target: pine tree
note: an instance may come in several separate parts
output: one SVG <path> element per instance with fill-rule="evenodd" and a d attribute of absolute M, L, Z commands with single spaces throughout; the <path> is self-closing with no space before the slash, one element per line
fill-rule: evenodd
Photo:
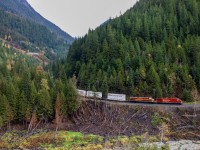
<path fill-rule="evenodd" d="M 58 93 L 56 98 L 55 105 L 55 122 L 57 126 L 61 126 L 60 125 L 62 122 L 62 112 L 61 114 L 62 103 L 61 98 L 59 93 Z"/>

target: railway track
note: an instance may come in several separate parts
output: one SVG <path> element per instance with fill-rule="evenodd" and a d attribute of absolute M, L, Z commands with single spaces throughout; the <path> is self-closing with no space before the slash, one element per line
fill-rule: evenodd
<path fill-rule="evenodd" d="M 172 104 L 163 104 L 149 103 L 145 102 L 147 103 L 134 102 L 126 101 L 115 101 L 103 99 L 104 100 L 96 99 L 84 98 L 85 100 L 90 101 L 104 102 L 109 104 L 124 105 L 139 106 L 157 107 L 174 108 L 178 108 L 183 109 L 192 110 L 196 109 L 195 110 L 200 112 L 200 106 L 199 102 L 198 104 L 191 104 L 183 103 L 182 105 Z"/>

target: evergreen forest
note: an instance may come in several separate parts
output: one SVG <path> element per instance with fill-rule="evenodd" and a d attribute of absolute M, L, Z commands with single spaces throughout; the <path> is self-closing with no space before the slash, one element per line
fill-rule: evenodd
<path fill-rule="evenodd" d="M 78 88 L 86 90 L 102 91 L 105 94 L 109 92 L 122 93 L 133 96 L 171 97 L 178 97 L 186 101 L 193 101 L 199 99 L 200 85 L 200 0 L 140 0 L 130 9 L 124 14 L 114 19 L 111 19 L 94 30 L 89 30 L 88 34 L 78 39 L 71 45 L 67 58 L 63 63 L 68 77 L 77 76 L 78 83 Z"/>
<path fill-rule="evenodd" d="M 0 128 L 7 126 L 8 130 L 12 125 L 18 123 L 28 126 L 29 124 L 29 130 L 33 129 L 38 123 L 43 122 L 50 122 L 54 121 L 58 125 L 61 121 L 63 116 L 73 111 L 78 106 L 76 90 L 74 84 L 75 86 L 76 79 L 67 79 L 62 67 L 59 67 L 59 63 L 55 64 L 54 63 L 54 67 L 59 68 L 59 72 L 53 72 L 51 65 L 43 67 L 33 58 L 23 54 L 14 51 L 13 47 L 9 48 L 5 47 L 2 43 L 0 40 L 0 101 Z"/>

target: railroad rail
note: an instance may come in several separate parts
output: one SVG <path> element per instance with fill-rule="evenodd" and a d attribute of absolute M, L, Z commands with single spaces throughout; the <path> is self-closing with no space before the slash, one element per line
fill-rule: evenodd
<path fill-rule="evenodd" d="M 144 102 L 146 103 L 140 102 L 124 101 L 116 101 L 104 99 L 95 99 L 83 97 L 82 96 L 81 100 L 86 101 L 92 101 L 101 102 L 113 105 L 120 105 L 135 106 L 139 106 L 153 108 L 159 108 L 165 110 L 172 110 L 179 109 L 183 110 L 199 112 L 200 114 L 200 103 L 196 104 L 191 104 L 183 103 L 182 105 L 172 104 L 160 104 L 152 103 Z"/>

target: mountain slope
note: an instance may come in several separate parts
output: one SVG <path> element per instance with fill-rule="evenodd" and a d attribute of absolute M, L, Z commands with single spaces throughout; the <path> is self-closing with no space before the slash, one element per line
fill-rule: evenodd
<path fill-rule="evenodd" d="M 54 24 L 44 18 L 32 8 L 26 0 L 1 0 L 0 3 L 0 7 L 10 12 L 26 18 L 28 19 L 36 22 L 47 27 L 47 28 L 53 32 L 58 36 L 64 39 L 69 43 L 72 43 L 74 39 L 68 34 L 63 31 L 58 27 Z"/>
<path fill-rule="evenodd" d="M 161 96 L 168 97 L 176 96 L 182 98 L 187 101 L 192 101 L 199 98 L 198 92 L 200 88 L 200 27 L 200 1 L 196 0 L 185 1 L 179 0 L 167 0 L 163 1 L 157 0 L 141 0 L 123 15 L 106 23 L 95 30 L 89 32 L 86 36 L 75 41 L 72 45 L 69 51 L 67 61 L 66 70 L 69 76 L 76 75 L 78 79 L 78 84 L 79 88 L 101 91 L 105 93 L 110 92 L 116 92 L 125 93 L 129 95 L 163 97 Z"/>
<path fill-rule="evenodd" d="M 11 36 L 13 42 L 17 43 L 15 44 L 19 44 L 23 41 L 28 42 L 30 42 L 36 45 L 37 46 L 44 47 L 55 48 L 59 46 L 64 44 L 64 42 L 62 39 L 58 39 L 55 33 L 50 32 L 46 27 L 37 23 L 18 16 L 4 11 L 5 10 L 0 9 L 0 19 L 1 17 L 0 24 L 0 36 L 3 38 L 9 35 Z"/>

